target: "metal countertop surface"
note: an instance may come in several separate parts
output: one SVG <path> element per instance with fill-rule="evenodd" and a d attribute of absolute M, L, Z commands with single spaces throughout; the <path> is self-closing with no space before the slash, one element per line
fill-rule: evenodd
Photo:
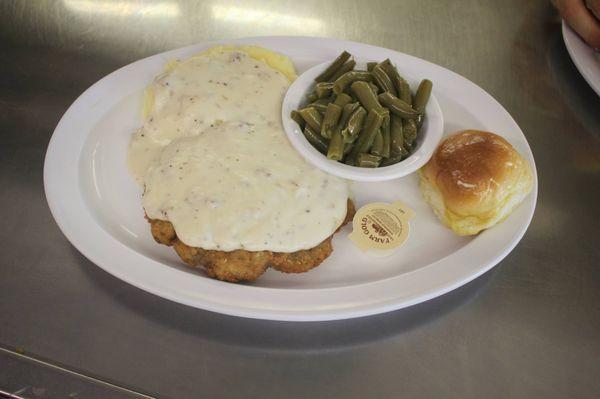
<path fill-rule="evenodd" d="M 202 1 L 64 0 L 60 1 L 1 1 L 0 11 L 0 267 L 0 390 L 33 398 L 109 398 L 154 396 L 168 398 L 318 398 L 410 397 L 416 398 L 597 398 L 600 391 L 600 100 L 579 74 L 565 49 L 556 12 L 546 0 L 376 1 Z M 451 293 L 408 309 L 366 318 L 322 323 L 283 323 L 236 318 L 194 309 L 145 293 L 105 273 L 74 249 L 56 226 L 45 201 L 42 178 L 45 150 L 57 121 L 79 94 L 106 74 L 139 58 L 197 42 L 260 35 L 301 35 L 343 38 L 398 50 L 444 66 L 475 82 L 497 99 L 517 121 L 530 143 L 538 167 L 539 195 L 536 213 L 527 234 L 513 252 L 492 271 Z"/>

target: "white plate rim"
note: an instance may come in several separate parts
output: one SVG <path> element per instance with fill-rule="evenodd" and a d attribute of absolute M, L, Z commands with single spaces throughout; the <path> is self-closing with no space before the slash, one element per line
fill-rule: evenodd
<path fill-rule="evenodd" d="M 600 62 L 595 57 L 594 50 L 581 39 L 563 19 L 562 24 L 562 34 L 567 50 L 577 69 L 597 95 L 600 96 Z"/>
<path fill-rule="evenodd" d="M 190 279 L 189 274 L 163 265 L 136 252 L 118 241 L 96 224 L 85 203 L 81 202 L 78 170 L 79 156 L 86 137 L 73 137 L 70 133 L 83 123 L 92 124 L 90 120 L 82 121 L 78 111 L 82 109 L 108 107 L 102 101 L 108 94 L 102 84 L 109 79 L 116 79 L 125 86 L 124 72 L 134 68 L 152 57 L 170 58 L 179 53 L 189 53 L 220 44 L 256 44 L 265 46 L 306 41 L 332 48 L 359 48 L 363 50 L 393 52 L 399 57 L 422 63 L 438 73 L 443 73 L 453 79 L 461 81 L 464 91 L 475 96 L 482 96 L 497 108 L 503 118 L 510 122 L 526 143 L 523 133 L 507 111 L 492 97 L 478 86 L 459 75 L 442 67 L 403 53 L 366 44 L 335 39 L 291 36 L 267 36 L 205 42 L 155 55 L 132 63 L 113 72 L 90 87 L 73 103 L 60 120 L 49 143 L 44 164 L 44 188 L 50 210 L 62 232 L 81 253 L 105 271 L 134 286 L 173 301 L 215 312 L 237 316 L 263 319 L 293 321 L 314 321 L 344 319 L 381 313 L 413 305 L 446 293 L 472 280 L 489 270 L 507 255 L 523 237 L 532 218 L 537 200 L 537 174 L 532 153 L 528 145 L 524 154 L 530 161 L 535 179 L 527 214 L 516 233 L 500 247 L 484 254 L 477 250 L 475 240 L 452 254 L 425 267 L 399 276 L 353 286 L 311 289 L 309 296 L 306 289 L 280 289 L 231 284 L 204 278 Z M 145 271 L 152 271 L 152 277 L 133 277 L 128 267 L 138 268 L 141 261 Z M 80 146 L 79 151 L 66 157 L 60 146 Z M 241 295 L 246 300 L 230 301 L 230 295 Z M 177 288 L 168 283 L 173 279 L 178 282 Z M 280 302 L 282 294 L 287 298 L 284 305 Z"/>

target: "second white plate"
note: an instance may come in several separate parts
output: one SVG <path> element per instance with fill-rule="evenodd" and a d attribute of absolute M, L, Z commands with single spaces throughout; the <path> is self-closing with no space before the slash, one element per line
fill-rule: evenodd
<path fill-rule="evenodd" d="M 600 96 L 600 54 L 597 53 L 588 45 L 563 21 L 562 24 L 562 33 L 565 44 L 569 54 L 580 73 L 597 94 Z"/>
<path fill-rule="evenodd" d="M 172 249 L 156 244 L 152 238 L 141 207 L 141 192 L 128 174 L 125 159 L 130 134 L 141 124 L 142 91 L 170 59 L 187 57 L 217 44 L 256 44 L 290 56 L 299 73 L 311 66 L 334 58 L 344 49 L 363 59 L 390 59 L 410 76 L 430 78 L 434 83 L 434 89 L 445 119 L 445 135 L 466 128 L 493 131 L 507 138 L 531 164 L 535 172 L 534 160 L 524 135 L 509 114 L 489 95 L 476 85 L 449 70 L 414 57 L 391 50 L 354 42 L 320 38 L 288 37 L 262 37 L 200 44 L 159 54 L 136 62 L 118 70 L 98 82 L 81 95 L 63 116 L 54 133 L 47 152 L 44 170 L 44 184 L 50 209 L 62 231 L 78 250 L 106 271 L 135 286 L 168 299 L 207 310 L 238 316 L 282 320 L 323 320 L 349 318 L 384 312 L 415 304 L 445 293 L 477 277 L 495 265 L 511 251 L 526 231 L 534 211 L 537 194 L 537 177 L 532 195 L 503 223 L 473 238 L 457 237 L 440 223 L 422 199 L 418 189 L 418 178 L 414 175 L 388 182 L 354 184 L 353 189 L 358 207 L 368 202 L 402 200 L 416 211 L 409 241 L 391 257 L 375 259 L 361 252 L 348 240 L 349 226 L 334 237 L 334 252 L 321 266 L 305 274 L 289 275 L 270 270 L 253 284 L 231 284 L 209 279 L 201 272 L 185 268 Z"/>

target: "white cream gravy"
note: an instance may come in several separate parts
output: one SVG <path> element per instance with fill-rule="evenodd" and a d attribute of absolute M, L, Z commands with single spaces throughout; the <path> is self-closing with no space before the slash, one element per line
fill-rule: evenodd
<path fill-rule="evenodd" d="M 190 246 L 226 251 L 241 249 L 252 251 L 269 250 L 279 252 L 292 252 L 316 246 L 333 233 L 345 217 L 349 191 L 348 184 L 307 164 L 293 148 L 285 136 L 280 118 L 281 102 L 289 83 L 282 74 L 243 52 L 224 50 L 211 57 L 197 56 L 181 63 L 173 70 L 158 77 L 153 86 L 155 97 L 154 106 L 143 126 L 132 136 L 128 157 L 129 168 L 135 179 L 144 186 L 143 207 L 149 218 L 171 221 L 180 240 Z"/>

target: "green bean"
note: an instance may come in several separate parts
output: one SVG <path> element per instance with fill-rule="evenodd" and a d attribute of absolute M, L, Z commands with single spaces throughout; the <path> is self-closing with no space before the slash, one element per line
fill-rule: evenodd
<path fill-rule="evenodd" d="M 344 160 L 345 164 L 354 165 L 356 161 L 356 156 L 361 152 L 366 152 L 364 151 L 360 151 L 361 147 L 369 144 L 368 141 L 374 140 L 374 136 L 377 132 L 377 130 L 372 128 L 377 125 L 375 123 L 378 118 L 376 111 L 372 111 L 367 114 L 364 122 L 364 126 L 360 130 L 356 141 L 353 145 L 352 151 L 348 154 Z M 373 138 L 369 137 L 373 135 Z"/>
<path fill-rule="evenodd" d="M 368 152 L 371 147 L 376 136 L 386 116 L 385 114 L 377 110 L 373 109 L 369 111 L 364 127 L 359 134 L 358 140 L 349 156 L 355 159 L 358 154 L 361 153 Z"/>
<path fill-rule="evenodd" d="M 401 81 L 405 80 L 399 75 L 396 67 L 394 66 L 388 58 L 380 63 L 379 65 L 385 72 L 392 82 L 396 90 L 398 98 L 401 94 Z"/>
<path fill-rule="evenodd" d="M 417 89 L 414 100 L 413 107 L 417 112 L 422 113 L 424 112 L 427 103 L 430 97 L 432 89 L 432 82 L 427 79 L 423 79 L 420 83 Z"/>
<path fill-rule="evenodd" d="M 392 157 L 398 156 L 403 154 L 406 150 L 404 148 L 403 123 L 401 118 L 396 115 L 391 115 L 390 132 L 390 153 Z"/>
<path fill-rule="evenodd" d="M 321 131 L 321 126 L 323 117 L 321 115 L 316 109 L 311 107 L 307 107 L 300 110 L 298 112 L 308 125 L 315 131 Z"/>
<path fill-rule="evenodd" d="M 406 159 L 410 154 L 408 150 L 404 147 L 402 147 L 400 154 L 397 156 L 399 156 L 403 159 Z"/>
<path fill-rule="evenodd" d="M 313 92 L 307 95 L 307 101 L 312 103 L 313 102 L 317 100 L 318 98 L 317 94 L 314 92 Z"/>
<path fill-rule="evenodd" d="M 383 135 L 380 127 L 378 132 L 375 136 L 370 153 L 377 156 L 381 157 L 382 156 L 383 148 Z"/>
<path fill-rule="evenodd" d="M 351 54 L 346 51 L 344 51 L 326 68 L 327 69 L 314 79 L 316 82 L 320 82 L 328 80 L 332 76 L 333 76 L 338 69 L 351 57 Z"/>
<path fill-rule="evenodd" d="M 360 106 L 358 102 L 353 102 L 345 105 L 342 110 L 342 114 L 338 123 L 339 130 L 341 131 L 346 128 L 348 122 L 350 117 L 355 110 Z"/>
<path fill-rule="evenodd" d="M 352 102 L 354 103 L 349 103 L 344 106 L 342 113 L 337 126 L 335 130 L 339 130 L 341 136 L 343 140 L 343 143 L 349 142 L 346 134 L 342 133 L 346 126 L 350 117 L 355 110 L 360 106 L 358 102 Z"/>
<path fill-rule="evenodd" d="M 379 100 L 393 113 L 404 118 L 411 119 L 416 119 L 420 112 L 415 111 L 412 107 L 389 92 L 384 92 L 378 96 Z"/>
<path fill-rule="evenodd" d="M 334 75 L 329 79 L 332 83 L 333 82 L 347 72 L 352 71 L 357 63 L 353 60 L 349 60 L 351 61 L 348 61 L 338 69 Z"/>
<path fill-rule="evenodd" d="M 412 96 L 411 92 L 410 87 L 407 81 L 401 78 L 399 79 L 401 79 L 399 83 L 400 89 L 400 99 L 406 103 L 412 106 Z"/>
<path fill-rule="evenodd" d="M 340 118 L 342 112 L 342 108 L 334 103 L 327 104 L 327 107 L 322 122 L 320 132 L 321 136 L 327 139 L 331 139 L 333 131 L 336 127 Z"/>
<path fill-rule="evenodd" d="M 422 125 L 424 118 L 424 114 L 420 114 L 418 118 L 416 119 L 417 127 L 417 134 L 420 129 Z"/>
<path fill-rule="evenodd" d="M 380 165 L 382 167 L 389 166 L 397 163 L 403 160 L 403 156 L 399 155 L 398 155 L 385 159 L 383 159 Z"/>
<path fill-rule="evenodd" d="M 341 93 L 335 98 L 334 103 L 342 108 L 347 104 L 351 102 L 352 102 L 352 97 L 349 95 L 345 93 Z"/>
<path fill-rule="evenodd" d="M 384 92 L 389 92 L 396 96 L 397 96 L 396 90 L 390 78 L 379 64 L 372 69 L 371 73 L 376 83 L 382 90 Z"/>
<path fill-rule="evenodd" d="M 377 156 L 365 153 L 360 153 L 357 157 L 357 165 L 360 167 L 365 167 L 376 168 L 380 163 L 382 158 L 379 156 Z"/>
<path fill-rule="evenodd" d="M 307 107 L 311 107 L 315 108 L 320 112 L 321 112 L 323 115 L 328 104 L 332 102 L 334 100 L 334 96 L 329 96 L 331 97 L 327 97 L 319 99 L 307 105 Z"/>
<path fill-rule="evenodd" d="M 329 145 L 327 153 L 327 158 L 333 160 L 340 161 L 343 157 L 344 145 L 340 129 L 336 128 L 333 132 Z"/>
<path fill-rule="evenodd" d="M 327 97 L 331 95 L 333 87 L 333 83 L 329 82 L 320 82 L 315 85 L 315 92 L 317 96 L 319 99 Z"/>
<path fill-rule="evenodd" d="M 315 102 L 308 105 L 306 106 L 308 107 L 315 108 L 319 113 L 324 114 L 326 110 L 327 106 L 327 104 L 319 103 L 320 102 Z"/>
<path fill-rule="evenodd" d="M 343 163 L 350 166 L 356 166 L 354 157 L 353 159 L 351 155 L 352 154 L 347 154 L 343 159 Z M 353 150 L 354 146 L 353 144 L 351 148 L 350 146 L 350 152 Z"/>
<path fill-rule="evenodd" d="M 391 79 L 395 77 L 400 77 L 400 76 L 396 68 L 392 63 L 389 58 L 388 58 L 378 64 L 386 73 L 390 78 Z"/>
<path fill-rule="evenodd" d="M 390 114 L 380 103 L 377 96 L 373 91 L 367 82 L 361 81 L 357 81 L 352 84 L 351 87 L 354 92 L 357 96 L 361 104 L 369 113 L 373 110 L 379 111 L 380 114 Z"/>
<path fill-rule="evenodd" d="M 344 92 L 343 93 L 351 96 L 353 102 L 359 101 L 359 100 L 355 93 L 352 91 L 350 86 L 347 86 L 344 90 Z"/>
<path fill-rule="evenodd" d="M 328 145 L 327 141 L 316 132 L 308 125 L 307 125 L 303 131 L 303 133 L 308 142 L 320 152 L 326 155 L 328 150 Z"/>
<path fill-rule="evenodd" d="M 340 77 L 334 82 L 333 91 L 336 94 L 342 93 L 346 87 L 351 86 L 355 82 L 360 81 L 367 82 L 372 81 L 373 77 L 370 72 L 360 71 L 351 71 L 346 73 Z"/>
<path fill-rule="evenodd" d="M 322 103 L 326 105 L 332 102 L 336 99 L 336 98 L 337 97 L 332 94 L 331 96 L 319 99 L 318 99 L 314 102 Z"/>
<path fill-rule="evenodd" d="M 390 121 L 389 119 L 383 122 L 381 129 L 383 141 L 383 146 L 382 150 L 381 155 L 384 158 L 388 158 L 390 155 L 391 145 L 390 147 L 391 139 L 390 125 Z"/>
<path fill-rule="evenodd" d="M 375 94 L 378 94 L 380 90 L 380 87 L 374 83 L 370 82 L 369 81 L 369 85 Z"/>
<path fill-rule="evenodd" d="M 353 147 L 353 143 L 345 143 L 343 155 L 346 156 L 351 151 Z"/>
<path fill-rule="evenodd" d="M 409 150 L 413 148 L 417 137 L 417 125 L 415 120 L 409 119 L 404 119 L 403 122 L 403 127 L 404 147 Z"/>
<path fill-rule="evenodd" d="M 387 59 L 378 64 L 386 73 L 392 82 L 395 88 L 397 93 L 396 95 L 402 100 L 412 106 L 412 101 L 410 93 L 410 88 L 408 84 L 404 78 L 400 75 L 397 69 L 391 62 L 389 59 Z"/>
<path fill-rule="evenodd" d="M 367 65 L 367 71 L 371 72 L 373 69 L 378 63 L 376 62 L 369 62 L 365 65 Z"/>
<path fill-rule="evenodd" d="M 301 130 L 303 129 L 305 125 L 305 121 L 304 120 L 298 112 L 299 111 L 293 110 L 292 110 L 290 114 L 291 119 L 295 121 L 299 126 Z"/>
<path fill-rule="evenodd" d="M 351 144 L 355 142 L 357 138 L 357 136 L 355 135 L 349 135 L 347 131 L 345 129 L 341 131 L 342 136 L 345 144 Z"/>
<path fill-rule="evenodd" d="M 346 142 L 354 142 L 360 131 L 363 125 L 367 113 L 363 107 L 359 106 L 352 114 L 348 120 L 348 122 L 345 127 L 342 131 L 342 134 Z"/>

